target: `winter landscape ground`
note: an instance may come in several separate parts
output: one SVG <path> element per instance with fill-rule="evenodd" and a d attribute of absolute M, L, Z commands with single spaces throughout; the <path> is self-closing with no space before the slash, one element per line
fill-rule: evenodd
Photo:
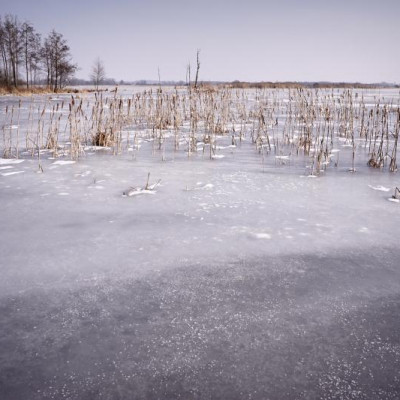
<path fill-rule="evenodd" d="M 399 177 L 396 163 L 400 119 L 398 90 L 252 90 L 131 87 L 101 93 L 23 97 L 7 96 L 0 97 L 1 152 L 0 167 L 1 236 L 0 247 L 0 398 L 6 400 L 23 399 L 398 399 L 400 395 L 400 258 Z"/>

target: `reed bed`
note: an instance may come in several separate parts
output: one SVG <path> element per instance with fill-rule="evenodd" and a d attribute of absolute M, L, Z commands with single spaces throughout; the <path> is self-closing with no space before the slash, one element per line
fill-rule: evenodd
<path fill-rule="evenodd" d="M 112 93 L 78 94 L 57 102 L 47 97 L 38 102 L 32 98 L 21 100 L 8 105 L 1 111 L 1 129 L 3 138 L 1 148 L 3 157 L 14 158 L 27 154 L 40 160 L 42 151 L 50 151 L 53 157 L 63 156 L 75 160 L 85 156 L 86 151 L 108 149 L 114 156 L 129 151 L 137 153 L 143 140 L 152 142 L 152 153 L 160 153 L 164 160 L 167 149 L 171 149 L 175 152 L 185 152 L 188 158 L 198 154 L 211 159 L 217 157 L 220 139 L 229 140 L 231 149 L 240 145 L 246 140 L 253 144 L 255 151 L 259 153 L 263 164 L 270 158 L 276 166 L 289 165 L 295 160 L 302 160 L 310 175 L 318 175 L 329 167 L 339 165 L 339 150 L 351 156 L 340 161 L 341 165 L 353 173 L 361 162 L 373 168 L 397 172 L 397 159 L 400 118 L 399 96 L 394 100 L 378 97 L 371 103 L 365 101 L 363 92 L 347 89 L 320 90 L 299 88 L 287 89 L 259 89 L 253 90 L 207 87 L 173 89 L 151 88 L 128 97 L 119 94 L 117 89 Z"/>

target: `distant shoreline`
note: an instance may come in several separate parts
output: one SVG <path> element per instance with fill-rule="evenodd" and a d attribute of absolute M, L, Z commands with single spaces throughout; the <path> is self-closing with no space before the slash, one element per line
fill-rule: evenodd
<path fill-rule="evenodd" d="M 24 87 L 0 87 L 0 96 L 12 95 L 21 96 L 40 95 L 69 94 L 88 93 L 97 91 L 95 89 L 85 88 L 80 89 L 72 87 L 68 87 L 55 91 L 48 88 L 40 86 L 35 87 L 31 87 L 28 89 Z M 100 89 L 99 91 L 108 91 L 108 87 L 104 89 Z"/>
<path fill-rule="evenodd" d="M 198 87 L 219 87 L 235 89 L 400 89 L 400 84 L 377 83 L 365 84 L 367 83 L 349 82 L 248 82 L 244 81 L 222 82 L 208 82 L 204 81 L 199 83 Z M 0 96 L 9 95 L 19 95 L 24 96 L 46 94 L 72 94 L 96 92 L 92 84 L 88 82 L 84 83 L 81 82 L 77 83 L 73 82 L 70 86 L 56 91 L 56 92 L 44 86 L 38 86 L 27 88 L 21 86 L 17 88 L 13 87 L 0 87 Z M 113 85 L 108 84 L 100 85 L 99 92 L 105 91 L 109 91 L 110 86 L 139 86 L 186 87 L 190 86 L 182 82 L 166 81 L 159 82 L 143 81 L 117 83 Z"/>
<path fill-rule="evenodd" d="M 345 82 L 317 81 L 313 82 L 303 81 L 305 82 L 287 81 L 255 81 L 257 82 L 241 81 L 236 80 L 234 81 L 200 81 L 198 85 L 201 86 L 205 86 L 239 88 L 322 88 L 344 88 L 367 89 L 400 89 L 400 84 L 383 82 L 379 83 Z M 136 81 L 121 81 L 113 83 L 116 86 L 176 86 L 182 87 L 189 86 L 187 82 L 181 81 L 167 81 L 140 80 Z M 91 82 L 77 79 L 70 82 L 72 86 L 94 86 Z M 110 83 L 106 83 L 102 86 L 114 86 Z M 195 85 L 192 81 L 191 86 Z"/>
<path fill-rule="evenodd" d="M 247 82 L 235 81 L 233 82 L 227 83 L 224 85 L 234 88 L 312 88 L 323 88 L 327 89 L 334 88 L 341 89 L 339 88 L 370 89 L 393 89 L 400 88 L 400 84 L 376 83 L 368 84 L 364 83 L 354 82 Z"/>

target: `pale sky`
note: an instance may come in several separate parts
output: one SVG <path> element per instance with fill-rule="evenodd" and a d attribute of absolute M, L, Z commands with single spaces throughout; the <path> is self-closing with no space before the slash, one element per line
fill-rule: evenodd
<path fill-rule="evenodd" d="M 107 76 L 120 80 L 158 79 L 158 67 L 163 80 L 185 80 L 186 66 L 190 60 L 194 69 L 196 50 L 201 49 L 200 80 L 293 81 L 319 81 L 400 82 L 400 0 L 257 0 L 235 1 L 203 0 L 0 0 L 0 15 L 16 14 L 20 20 L 29 20 L 43 36 L 54 28 L 65 36 L 71 48 L 73 59 L 80 67 L 76 77 L 88 79 L 91 66 L 96 56 L 104 60 Z"/>

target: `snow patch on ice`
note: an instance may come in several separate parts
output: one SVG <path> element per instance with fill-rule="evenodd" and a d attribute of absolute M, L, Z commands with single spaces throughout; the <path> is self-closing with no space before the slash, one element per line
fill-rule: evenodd
<path fill-rule="evenodd" d="M 0 158 L 0 165 L 9 164 L 18 164 L 24 162 L 24 160 L 18 159 L 10 159 Z"/>
<path fill-rule="evenodd" d="M 390 188 L 385 187 L 381 185 L 375 187 L 371 185 L 367 185 L 372 189 L 378 191 L 382 191 L 386 192 L 390 191 Z"/>
<path fill-rule="evenodd" d="M 55 162 L 54 161 L 53 165 L 68 165 L 76 163 L 75 161 L 69 160 L 59 160 Z"/>
<path fill-rule="evenodd" d="M 25 172 L 23 171 L 15 171 L 11 172 L 1 173 L 2 176 L 9 176 L 18 174 L 23 173 Z"/>
<path fill-rule="evenodd" d="M 209 183 L 205 185 L 201 188 L 204 189 L 211 189 L 215 186 L 213 184 Z"/>
<path fill-rule="evenodd" d="M 109 150 L 107 151 L 111 150 L 111 147 L 101 146 L 87 146 L 83 149 L 86 151 L 95 150 Z"/>
<path fill-rule="evenodd" d="M 252 233 L 252 236 L 257 239 L 271 239 L 271 235 L 267 233 L 261 232 L 259 233 Z"/>
<path fill-rule="evenodd" d="M 275 156 L 276 159 L 284 160 L 288 160 L 289 158 L 289 156 Z"/>
<path fill-rule="evenodd" d="M 149 194 L 153 195 L 157 192 L 154 190 L 148 190 L 140 188 L 133 188 L 129 190 L 128 190 L 123 193 L 123 197 L 131 197 L 140 195 Z"/>
<path fill-rule="evenodd" d="M 84 177 L 89 175 L 93 172 L 89 171 L 86 171 L 81 173 L 75 174 L 75 177 Z"/>

